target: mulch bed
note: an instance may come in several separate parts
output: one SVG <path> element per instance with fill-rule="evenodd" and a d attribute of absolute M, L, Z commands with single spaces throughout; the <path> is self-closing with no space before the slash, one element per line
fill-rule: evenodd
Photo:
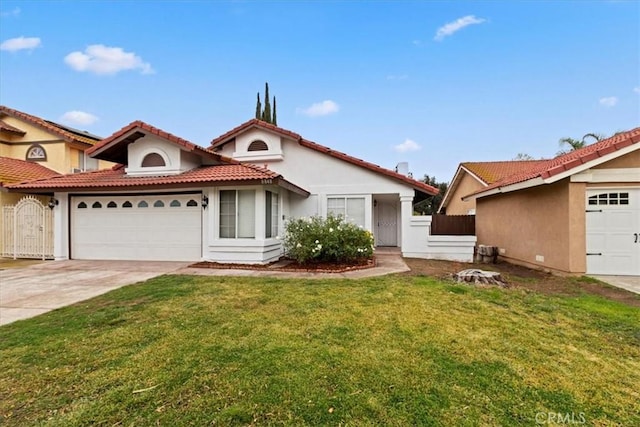
<path fill-rule="evenodd" d="M 245 264 L 225 263 L 211 262 L 205 261 L 196 263 L 188 266 L 194 268 L 231 269 L 271 271 L 296 272 L 329 273 L 340 273 L 373 268 L 378 264 L 375 258 L 359 261 L 355 263 L 318 263 L 300 264 L 292 260 L 281 260 L 273 262 L 269 264 Z"/>

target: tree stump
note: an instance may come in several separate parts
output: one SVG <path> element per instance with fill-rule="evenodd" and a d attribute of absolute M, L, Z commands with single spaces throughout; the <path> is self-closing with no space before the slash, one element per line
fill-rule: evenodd
<path fill-rule="evenodd" d="M 497 285 L 505 288 L 508 284 L 503 279 L 500 273 L 497 272 L 487 271 L 476 269 L 468 269 L 459 272 L 454 275 L 455 280 L 459 283 L 468 283 L 478 285 Z"/>
<path fill-rule="evenodd" d="M 494 246 L 482 245 L 478 245 L 476 253 L 476 262 L 485 263 L 496 263 L 498 255 L 498 247 Z"/>

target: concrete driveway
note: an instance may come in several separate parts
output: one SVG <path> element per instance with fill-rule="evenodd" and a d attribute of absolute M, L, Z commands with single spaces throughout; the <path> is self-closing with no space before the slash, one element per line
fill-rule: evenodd
<path fill-rule="evenodd" d="M 4 269 L 0 270 L 0 326 L 18 320 L 28 318 L 99 295 L 120 287 L 176 271 L 190 264 L 183 262 L 100 261 L 88 261 L 71 260 L 67 261 L 48 261 L 22 267 Z"/>
<path fill-rule="evenodd" d="M 603 275 L 595 275 L 591 276 L 601 281 L 616 287 L 622 288 L 640 295 L 640 276 L 625 276 Z"/>

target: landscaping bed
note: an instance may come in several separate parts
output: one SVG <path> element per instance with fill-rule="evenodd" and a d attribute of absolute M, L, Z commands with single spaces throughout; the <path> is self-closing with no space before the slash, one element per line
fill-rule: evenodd
<path fill-rule="evenodd" d="M 361 270 L 375 267 L 377 264 L 375 257 L 367 259 L 360 259 L 350 263 L 317 262 L 313 261 L 303 264 L 297 262 L 293 260 L 287 259 L 280 260 L 269 264 L 250 264 L 222 263 L 205 261 L 196 263 L 188 267 L 195 268 L 231 269 L 270 271 L 297 272 L 326 273 L 341 273 L 351 271 Z"/>

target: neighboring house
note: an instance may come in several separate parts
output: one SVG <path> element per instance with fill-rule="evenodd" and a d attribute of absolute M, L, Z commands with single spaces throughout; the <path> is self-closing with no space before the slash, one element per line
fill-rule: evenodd
<path fill-rule="evenodd" d="M 203 148 L 142 122 L 133 122 L 87 151 L 92 158 L 121 164 L 111 169 L 56 177 L 11 186 L 12 191 L 35 193 L 53 193 L 58 204 L 54 210 L 56 259 L 181 260 L 189 261 L 210 260 L 221 262 L 263 263 L 278 259 L 282 254 L 281 236 L 286 220 L 293 217 L 337 214 L 373 232 L 378 246 L 400 247 L 405 254 L 413 251 L 412 204 L 416 192 L 435 195 L 438 190 L 424 183 L 309 141 L 288 130 L 254 119 L 213 140 L 211 149 Z M 428 228 L 422 227 L 420 239 L 427 240 Z M 475 239 L 463 244 L 472 247 Z"/>
<path fill-rule="evenodd" d="M 25 113 L 0 105 L 0 253 L 4 256 L 52 257 L 51 239 L 42 237 L 51 230 L 51 212 L 42 211 L 51 197 L 39 196 L 35 198 L 39 203 L 32 200 L 18 207 L 18 202 L 24 198 L 25 194 L 15 193 L 7 193 L 5 185 L 33 179 L 48 178 L 59 173 L 63 174 L 107 167 L 112 167 L 112 163 L 95 160 L 87 157 L 85 151 L 102 139 L 100 137 Z"/>
<path fill-rule="evenodd" d="M 103 138 L 22 112 L 0 105 L 0 157 L 6 157 L 36 163 L 61 174 L 73 173 L 112 167 L 113 163 L 93 159 L 85 155 L 85 151 L 90 148 Z"/>
<path fill-rule="evenodd" d="M 476 228 L 478 243 L 498 247 L 500 256 L 513 262 L 564 273 L 591 274 L 640 275 L 640 127 L 582 148 L 506 175 L 501 179 L 470 192 L 461 198 L 465 201 L 475 200 Z M 455 196 L 450 196 L 450 201 L 460 196 L 460 189 Z M 504 162 L 510 169 L 514 162 Z M 500 162 L 491 163 L 495 168 Z"/>
<path fill-rule="evenodd" d="M 533 170 L 543 164 L 547 160 L 534 160 L 530 161 L 507 161 L 485 162 L 465 162 L 460 164 L 443 198 L 440 206 L 438 212 L 449 215 L 475 215 L 476 205 L 475 199 L 471 199 L 463 200 L 463 197 L 487 187 L 502 179 L 527 170 Z"/>

